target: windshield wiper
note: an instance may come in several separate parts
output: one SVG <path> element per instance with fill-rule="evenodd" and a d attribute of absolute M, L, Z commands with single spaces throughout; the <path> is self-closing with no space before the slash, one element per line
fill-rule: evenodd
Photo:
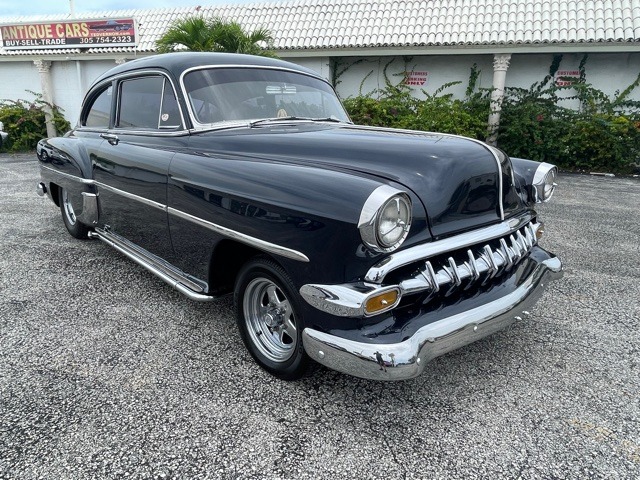
<path fill-rule="evenodd" d="M 316 118 L 308 117 L 288 116 L 283 117 L 267 118 L 252 121 L 249 123 L 249 127 L 253 127 L 261 124 L 272 123 L 276 123 L 284 121 L 300 121 L 323 122 L 328 122 L 347 123 L 335 117 L 328 117 Z"/>

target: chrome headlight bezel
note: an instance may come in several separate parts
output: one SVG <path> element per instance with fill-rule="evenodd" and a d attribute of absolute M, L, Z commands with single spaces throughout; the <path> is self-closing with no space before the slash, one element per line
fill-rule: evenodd
<path fill-rule="evenodd" d="M 412 218 L 412 203 L 409 195 L 405 192 L 388 185 L 383 185 L 374 190 L 365 202 L 358 222 L 358 226 L 362 240 L 366 247 L 378 253 L 388 253 L 393 251 L 400 247 L 407 237 L 411 226 Z M 384 242 L 383 235 L 380 231 L 382 216 L 385 209 L 392 202 L 398 202 L 399 210 L 404 210 L 406 213 L 406 218 L 398 218 L 397 225 L 403 229 L 398 232 L 400 236 L 391 243 Z"/>
<path fill-rule="evenodd" d="M 556 185 L 555 180 L 557 176 L 557 167 L 551 164 L 542 162 L 537 168 L 534 174 L 531 191 L 532 199 L 535 203 L 546 203 L 552 198 Z"/>

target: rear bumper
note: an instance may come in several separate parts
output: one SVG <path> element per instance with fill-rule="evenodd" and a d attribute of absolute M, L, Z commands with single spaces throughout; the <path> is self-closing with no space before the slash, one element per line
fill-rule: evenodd
<path fill-rule="evenodd" d="M 303 331 L 303 344 L 308 355 L 318 362 L 332 369 L 362 378 L 380 380 L 403 380 L 418 376 L 430 360 L 503 329 L 515 321 L 529 315 L 529 311 L 540 296 L 547 282 L 562 277 L 562 264 L 558 258 L 553 256 L 539 262 L 528 277 L 521 282 L 518 287 L 504 296 L 480 306 L 426 325 L 418 330 L 408 339 L 399 343 L 387 344 L 358 342 L 308 328 Z"/>

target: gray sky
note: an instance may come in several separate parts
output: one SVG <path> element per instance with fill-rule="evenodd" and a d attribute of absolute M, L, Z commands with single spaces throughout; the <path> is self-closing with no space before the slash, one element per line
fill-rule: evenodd
<path fill-rule="evenodd" d="M 142 9 L 159 8 L 214 5 L 227 4 L 235 4 L 257 2 L 261 3 L 275 0 L 75 0 L 75 12 L 84 12 L 131 9 Z M 60 14 L 69 13 L 69 0 L 0 0 L 0 17 L 47 14 Z"/>

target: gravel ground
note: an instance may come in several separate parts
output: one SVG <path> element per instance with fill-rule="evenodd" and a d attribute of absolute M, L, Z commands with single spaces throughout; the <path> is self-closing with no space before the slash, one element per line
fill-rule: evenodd
<path fill-rule="evenodd" d="M 566 277 L 550 286 L 528 321 L 434 361 L 420 378 L 400 383 L 380 383 L 357 379 L 321 368 L 305 380 L 291 384 L 273 379 L 254 364 L 236 332 L 230 299 L 203 305 L 188 300 L 102 242 L 73 240 L 65 231 L 56 206 L 34 194 L 38 173 L 34 155 L 0 155 L 0 478 L 44 479 L 87 478 L 416 478 L 638 478 L 640 474 L 640 180 L 564 175 L 552 203 L 539 209 L 548 229 L 542 244 L 565 261 Z"/>

